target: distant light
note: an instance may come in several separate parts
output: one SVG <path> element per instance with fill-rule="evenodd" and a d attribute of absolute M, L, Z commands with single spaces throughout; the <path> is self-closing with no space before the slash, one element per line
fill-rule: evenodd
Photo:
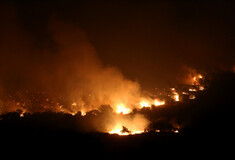
<path fill-rule="evenodd" d="M 189 99 L 196 99 L 196 96 L 195 95 L 191 95 L 190 94 Z"/>
<path fill-rule="evenodd" d="M 178 132 L 179 134 L 179 130 L 174 130 L 173 132 L 177 134 Z"/>
<path fill-rule="evenodd" d="M 199 90 L 201 90 L 201 91 L 205 89 L 203 86 L 199 86 Z"/>
<path fill-rule="evenodd" d="M 174 95 L 174 99 L 177 103 L 179 100 L 179 95 L 177 94 Z"/>
<path fill-rule="evenodd" d="M 198 89 L 190 88 L 189 91 L 194 92 L 198 91 L 196 90 Z"/>
<path fill-rule="evenodd" d="M 156 129 L 155 132 L 160 133 L 160 130 L 158 129 Z"/>

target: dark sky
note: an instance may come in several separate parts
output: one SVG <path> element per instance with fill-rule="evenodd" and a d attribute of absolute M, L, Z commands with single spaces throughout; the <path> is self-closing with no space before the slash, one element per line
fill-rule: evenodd
<path fill-rule="evenodd" d="M 143 88 L 148 89 L 168 85 L 178 80 L 181 75 L 185 73 L 184 68 L 192 68 L 202 72 L 211 72 L 220 69 L 226 69 L 235 64 L 234 31 L 235 25 L 234 20 L 235 14 L 233 1 L 220 1 L 216 0 L 200 1 L 193 0 L 177 1 L 170 0 L 148 1 L 82 1 L 60 0 L 36 1 L 8 1 L 0 3 L 3 6 L 10 5 L 17 14 L 19 21 L 25 33 L 35 38 L 35 48 L 41 49 L 54 46 L 50 42 L 48 27 L 51 18 L 55 17 L 66 23 L 71 23 L 85 31 L 89 40 L 94 47 L 100 60 L 107 66 L 116 66 L 128 78 L 139 81 Z"/>

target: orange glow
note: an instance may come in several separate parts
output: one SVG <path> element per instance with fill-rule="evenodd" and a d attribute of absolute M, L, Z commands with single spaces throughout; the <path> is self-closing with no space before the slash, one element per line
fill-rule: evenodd
<path fill-rule="evenodd" d="M 125 127 L 120 124 L 119 124 L 115 126 L 115 128 L 110 131 L 109 134 L 116 134 L 124 136 L 125 135 L 129 135 L 140 134 L 144 132 L 144 131 L 137 130 L 133 131 L 129 131 L 126 127 L 127 130 L 125 130 Z"/>
<path fill-rule="evenodd" d="M 196 90 L 198 89 L 190 88 L 189 91 L 194 92 L 198 91 Z"/>
<path fill-rule="evenodd" d="M 178 102 L 179 100 L 179 94 L 176 94 L 172 97 L 174 97 L 174 100 Z"/>
<path fill-rule="evenodd" d="M 145 100 L 144 100 L 140 102 L 140 106 L 143 108 L 144 107 L 150 107 L 151 105 Z"/>
<path fill-rule="evenodd" d="M 190 94 L 189 99 L 196 99 L 196 96 L 195 95 L 191 95 Z"/>
<path fill-rule="evenodd" d="M 84 116 L 86 115 L 86 112 L 82 111 L 81 110 L 81 115 Z"/>
<path fill-rule="evenodd" d="M 203 91 L 205 88 L 203 86 L 199 86 L 199 90 Z"/>
<path fill-rule="evenodd" d="M 171 88 L 172 94 L 173 94 L 172 99 L 174 99 L 174 101 L 178 102 L 179 100 L 179 94 L 177 93 L 175 88 Z"/>
<path fill-rule="evenodd" d="M 200 74 L 198 74 L 192 78 L 192 85 L 200 85 L 200 79 L 203 79 L 203 76 Z"/>
<path fill-rule="evenodd" d="M 22 113 L 20 113 L 20 117 L 24 117 L 24 113 L 25 114 L 27 110 L 22 110 Z"/>
<path fill-rule="evenodd" d="M 175 133 L 179 133 L 179 130 L 175 129 L 177 130 L 172 131 Z"/>
<path fill-rule="evenodd" d="M 165 101 L 161 101 L 157 99 L 154 100 L 154 105 L 157 106 L 164 105 L 165 103 Z"/>
<path fill-rule="evenodd" d="M 76 106 L 77 105 L 74 101 L 72 104 L 72 106 Z"/>
<path fill-rule="evenodd" d="M 165 105 L 165 101 L 164 100 L 160 100 L 157 98 L 155 99 L 150 99 L 146 100 L 148 99 L 144 99 L 140 102 L 139 106 L 140 104 L 140 108 L 149 107 L 153 106 L 151 105 L 158 106 Z"/>
<path fill-rule="evenodd" d="M 120 124 L 117 124 L 112 130 L 107 133 L 112 134 L 116 134 L 124 136 L 125 135 L 132 135 L 144 133 L 144 129 L 143 131 L 139 130 L 130 131 L 126 128 L 128 130 L 125 130 L 125 127 Z"/>
<path fill-rule="evenodd" d="M 189 94 L 186 92 L 182 92 L 182 94 L 187 95 Z"/>
<path fill-rule="evenodd" d="M 140 114 L 137 114 L 133 116 L 127 115 L 117 115 L 117 117 L 115 117 L 114 124 L 114 125 L 109 126 L 107 130 L 108 133 L 111 134 L 125 135 L 129 135 L 140 134 L 145 132 L 145 128 L 148 126 L 149 122 L 144 116 Z"/>
<path fill-rule="evenodd" d="M 131 112 L 131 109 L 126 107 L 124 104 L 119 104 L 121 105 L 117 105 L 116 113 L 118 113 L 121 114 L 119 113 L 126 114 L 127 114 Z"/>
<path fill-rule="evenodd" d="M 61 112 L 75 116 L 78 112 L 79 116 L 86 116 L 86 114 L 93 110 L 98 112 L 90 112 L 94 115 L 99 115 L 103 110 L 98 108 L 104 104 L 112 108 L 107 112 L 108 117 L 104 113 L 105 119 L 105 124 L 101 127 L 100 131 L 105 132 L 110 134 L 127 135 L 131 135 L 144 133 L 148 129 L 149 120 L 143 115 L 139 113 L 145 114 L 145 110 L 146 111 L 154 110 L 156 106 L 163 106 L 169 103 L 169 107 L 174 102 L 184 101 L 186 99 L 194 99 L 199 95 L 195 93 L 200 90 L 201 91 L 205 89 L 203 83 L 204 77 L 200 74 L 196 74 L 188 78 L 187 85 L 182 87 L 178 84 L 177 88 L 164 89 L 164 92 L 137 94 L 135 96 L 130 98 L 127 93 L 126 95 L 120 94 L 114 94 L 111 99 L 107 98 L 106 96 L 98 103 L 93 105 L 93 103 L 87 103 L 82 99 L 78 98 L 70 101 L 69 106 L 67 103 L 57 102 L 51 99 L 47 98 L 43 98 L 43 105 L 45 112 L 48 109 L 54 109 L 51 107 L 57 107 L 53 111 L 61 113 Z M 27 115 L 28 111 L 24 110 L 25 104 L 24 102 L 19 102 L 15 100 L 12 100 L 11 104 L 14 108 L 18 108 L 23 111 L 18 112 L 18 116 L 23 117 Z M 179 133 L 179 127 L 173 127 L 175 128 L 167 131 L 173 133 Z M 165 130 L 156 129 L 155 132 L 165 132 Z M 94 97 L 94 101 L 98 101 L 100 100 Z M 93 98 L 91 94 L 89 94 L 89 98 Z M 168 99 L 171 98 L 171 100 Z"/>
<path fill-rule="evenodd" d="M 198 74 L 198 78 L 201 79 L 204 77 L 200 74 Z"/>
<path fill-rule="evenodd" d="M 120 124 L 119 124 L 114 127 L 116 128 L 114 128 L 110 131 L 108 132 L 111 134 L 125 135 L 129 135 L 129 133 L 128 132 L 124 132 L 123 130 L 123 126 Z"/>
<path fill-rule="evenodd" d="M 21 112 L 20 117 L 24 117 L 24 113 L 22 113 Z"/>

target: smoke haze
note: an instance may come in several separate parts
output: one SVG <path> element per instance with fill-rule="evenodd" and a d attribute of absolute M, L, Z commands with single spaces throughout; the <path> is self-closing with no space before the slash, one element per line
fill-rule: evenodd
<path fill-rule="evenodd" d="M 132 105 L 136 103 L 140 94 L 140 88 L 139 83 L 126 79 L 118 69 L 113 67 L 105 67 L 97 57 L 95 49 L 88 40 L 86 33 L 77 26 L 61 21 L 52 16 L 49 21 L 48 26 L 48 39 L 47 43 L 43 43 L 38 48 L 36 39 L 25 31 L 18 21 L 15 8 L 10 6 L 5 6 L 2 11 L 1 34 L 1 55 L 0 59 L 1 67 L 1 98 L 4 99 L 7 95 L 12 94 L 15 101 L 24 101 L 25 105 L 29 111 L 39 111 L 45 109 L 46 105 L 41 103 L 47 101 L 58 107 L 60 105 L 70 106 L 72 102 L 76 102 L 78 108 L 72 109 L 75 110 L 82 106 L 89 107 L 82 110 L 94 109 L 101 105 L 108 104 L 114 106 L 121 103 Z M 9 107 L 9 104 L 1 104 L 4 106 Z"/>
<path fill-rule="evenodd" d="M 208 73 L 223 69 L 231 69 L 234 63 L 234 49 L 232 44 L 234 23 L 233 18 L 234 12 L 232 2 L 224 2 L 214 1 L 214 3 L 204 2 L 188 2 L 182 3 L 154 1 L 144 3 L 140 2 L 133 3 L 128 1 L 124 2 L 115 1 L 109 2 L 100 1 L 98 2 L 76 1 L 60 2 L 52 0 L 45 2 L 36 1 L 32 2 L 23 1 L 17 2 L 13 1 L 1 1 L 0 52 L 0 70 L 1 76 L 0 83 L 1 99 L 13 99 L 7 95 L 12 94 L 26 102 L 25 106 L 37 106 L 29 110 L 33 110 L 50 106 L 69 106 L 75 101 L 78 108 L 84 105 L 91 108 L 105 104 L 110 104 L 114 106 L 118 103 L 135 104 L 140 94 L 140 83 L 143 90 L 153 91 L 155 87 L 164 88 L 180 83 L 189 84 L 188 80 L 192 72 Z M 37 102 L 47 100 L 42 105 Z"/>

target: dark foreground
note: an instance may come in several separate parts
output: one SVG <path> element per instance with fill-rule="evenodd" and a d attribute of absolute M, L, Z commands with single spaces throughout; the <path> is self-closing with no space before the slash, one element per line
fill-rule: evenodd
<path fill-rule="evenodd" d="M 85 133 L 68 130 L 50 130 L 26 128 L 22 129 L 10 126 L 1 126 L 1 135 L 2 139 L 1 141 L 2 153 L 13 153 L 7 156 L 14 156 L 19 157 L 23 156 L 28 157 L 28 155 L 40 157 L 47 157 L 51 156 L 55 158 L 62 156 L 66 156 L 68 158 L 78 157 L 79 159 L 83 157 L 88 158 L 123 159 L 133 159 L 142 157 L 149 158 L 154 156 L 159 157 L 172 158 L 183 157 L 188 155 L 199 158 L 206 155 L 212 157 L 219 155 L 227 156 L 231 156 L 232 146 L 234 144 L 231 133 L 226 132 L 222 130 L 206 131 L 208 132 L 201 131 L 197 131 L 193 129 L 187 130 L 183 130 L 179 133 L 157 133 L 152 132 L 136 135 L 125 136 L 113 135 L 102 133 L 93 132 Z"/>

